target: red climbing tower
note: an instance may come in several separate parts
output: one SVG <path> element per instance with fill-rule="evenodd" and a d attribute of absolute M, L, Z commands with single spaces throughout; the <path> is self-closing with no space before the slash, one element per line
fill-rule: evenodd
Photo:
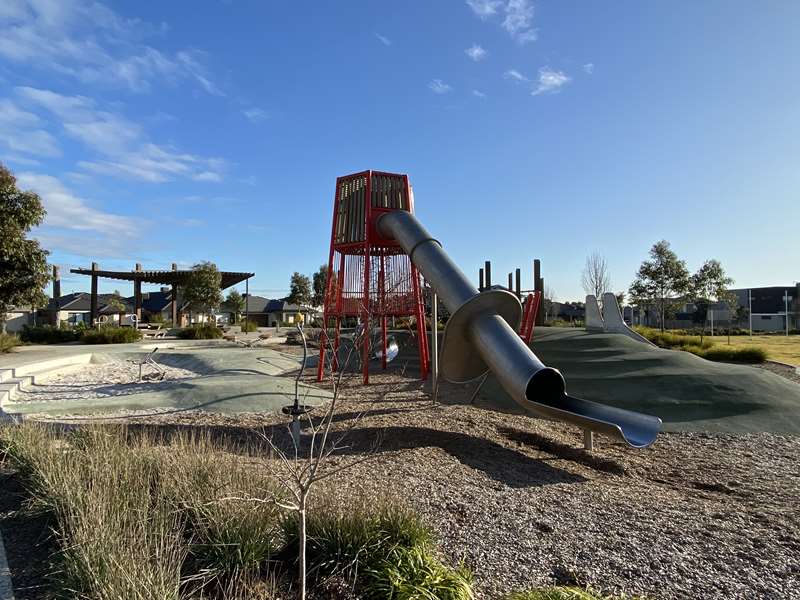
<path fill-rule="evenodd" d="M 387 317 L 415 317 L 420 363 L 421 378 L 427 378 L 429 358 L 420 275 L 403 250 L 395 241 L 382 238 L 375 229 L 375 222 L 380 215 L 387 212 L 402 210 L 413 213 L 413 194 L 407 175 L 370 171 L 365 171 L 337 178 L 327 280 L 324 302 L 324 324 L 318 369 L 318 380 L 323 378 L 325 367 L 325 353 L 329 334 L 333 336 L 331 368 L 336 369 L 342 319 L 349 317 L 358 319 L 370 333 L 379 325 L 381 329 L 382 363 L 386 368 L 387 344 Z M 370 335 L 365 335 L 361 350 L 364 383 L 369 383 Z"/>

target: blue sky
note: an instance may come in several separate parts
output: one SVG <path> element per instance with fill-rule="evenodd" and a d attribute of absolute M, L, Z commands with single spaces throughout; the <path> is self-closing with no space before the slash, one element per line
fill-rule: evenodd
<path fill-rule="evenodd" d="M 50 215 L 36 234 L 64 270 L 96 260 L 102 267 L 128 269 L 137 261 L 152 269 L 213 259 L 222 269 L 256 271 L 251 291 L 276 298 L 286 291 L 291 271 L 313 272 L 327 257 L 335 176 L 370 168 L 410 174 L 415 191 L 417 214 L 473 279 L 485 259 L 492 259 L 496 282 L 517 266 L 529 286 L 532 258 L 542 258 L 545 278 L 560 300 L 581 298 L 580 274 L 586 255 L 597 249 L 608 258 L 614 289 L 626 289 L 652 243 L 665 237 L 694 270 L 705 258 L 719 258 L 740 286 L 784 285 L 800 279 L 800 82 L 800 2 L 584 2 L 564 0 L 470 0 L 402 2 L 94 2 L 79 0 L 3 0 L 0 4 L 0 159 L 16 173 L 22 186 L 40 192 Z M 88 288 L 88 280 L 67 276 L 64 291 Z M 102 290 L 127 288 L 107 281 Z"/>

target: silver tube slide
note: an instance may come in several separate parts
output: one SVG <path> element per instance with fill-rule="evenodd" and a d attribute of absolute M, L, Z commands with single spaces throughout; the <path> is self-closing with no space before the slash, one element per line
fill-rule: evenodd
<path fill-rule="evenodd" d="M 567 396 L 564 378 L 558 370 L 545 366 L 515 331 L 519 324 L 522 308 L 516 295 L 504 290 L 487 290 L 479 292 L 447 255 L 440 244 L 411 213 L 399 210 L 383 214 L 377 221 L 378 232 L 386 238 L 396 240 L 435 289 L 440 299 L 451 314 L 445 329 L 441 361 L 441 373 L 447 380 L 457 383 L 471 381 L 491 370 L 507 393 L 524 409 L 539 416 L 568 422 L 589 430 L 600 432 L 622 440 L 634 447 L 646 447 L 653 443 L 661 427 L 660 418 Z"/>

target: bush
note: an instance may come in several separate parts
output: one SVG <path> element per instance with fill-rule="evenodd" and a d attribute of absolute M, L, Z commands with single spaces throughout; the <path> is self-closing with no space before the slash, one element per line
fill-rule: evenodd
<path fill-rule="evenodd" d="M 130 327 L 107 326 L 85 331 L 81 338 L 82 343 L 87 344 L 105 344 L 132 343 L 138 341 L 142 338 L 141 332 L 134 328 Z"/>
<path fill-rule="evenodd" d="M 245 333 L 257 331 L 258 325 L 252 321 L 241 321 L 239 324 L 242 332 Z"/>
<path fill-rule="evenodd" d="M 178 333 L 178 337 L 182 339 L 197 340 L 219 339 L 223 337 L 223 332 L 218 326 L 207 324 L 200 324 L 181 329 Z"/>
<path fill-rule="evenodd" d="M 51 344 L 72 342 L 80 340 L 81 330 L 70 328 L 59 328 L 51 325 L 29 326 L 25 325 L 20 335 L 21 340 L 28 343 L 41 344 Z"/>
<path fill-rule="evenodd" d="M 4 333 L 0 332 L 0 353 L 5 353 L 9 352 L 14 347 L 21 345 L 21 341 L 16 335 L 12 334 Z"/>
<path fill-rule="evenodd" d="M 696 354 L 708 360 L 724 362 L 762 363 L 767 360 L 768 354 L 764 349 L 756 347 L 728 347 L 719 345 Z"/>
<path fill-rule="evenodd" d="M 346 510 L 337 510 L 328 506 L 318 507 L 309 514 L 307 522 L 307 562 L 309 579 L 320 583 L 336 576 L 356 587 L 365 598 L 391 598 L 395 599 L 438 598 L 453 600 L 472 599 L 471 574 L 464 568 L 453 569 L 442 564 L 434 554 L 432 534 L 413 513 L 394 504 L 378 504 L 369 506 L 348 506 Z M 298 543 L 298 527 L 296 518 L 289 518 L 285 522 L 286 550 L 295 557 Z"/>

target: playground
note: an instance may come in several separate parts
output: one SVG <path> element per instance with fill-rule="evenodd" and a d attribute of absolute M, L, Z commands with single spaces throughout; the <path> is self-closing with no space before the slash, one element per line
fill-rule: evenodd
<path fill-rule="evenodd" d="M 170 340 L 113 346 L 32 347 L 0 357 L 0 407 L 7 418 L 68 423 L 124 423 L 168 434 L 189 430 L 221 438 L 248 440 L 258 431 L 284 431 L 291 415 L 320 419 L 337 391 L 341 398 L 330 418 L 331 430 L 347 437 L 329 456 L 335 466 L 357 456 L 359 460 L 323 485 L 323 493 L 346 506 L 350 498 L 398 498 L 431 524 L 449 562 L 470 568 L 478 597 L 498 598 L 514 590 L 556 584 L 586 586 L 609 593 L 660 598 L 705 597 L 789 597 L 800 594 L 800 523 L 794 505 L 800 478 L 795 462 L 800 448 L 800 388 L 794 375 L 751 366 L 710 362 L 689 353 L 656 348 L 625 327 L 612 293 L 584 330 L 536 326 L 539 280 L 525 298 L 509 274 L 508 288 L 471 283 L 413 214 L 413 194 L 406 176 L 365 171 L 338 179 L 322 330 L 313 331 L 317 344 L 307 356 L 299 345 Z M 25 559 L 22 539 L 4 529 L 12 573 Z M 432 335 L 425 325 L 429 309 L 436 320 L 437 300 L 450 315 L 442 335 Z M 299 419 L 298 428 L 309 438 L 313 421 Z M 409 328 L 390 329 L 395 318 L 409 319 Z M 276 460 L 271 454 L 257 457 L 265 466 Z M 424 298 L 424 280 L 433 297 Z"/>

